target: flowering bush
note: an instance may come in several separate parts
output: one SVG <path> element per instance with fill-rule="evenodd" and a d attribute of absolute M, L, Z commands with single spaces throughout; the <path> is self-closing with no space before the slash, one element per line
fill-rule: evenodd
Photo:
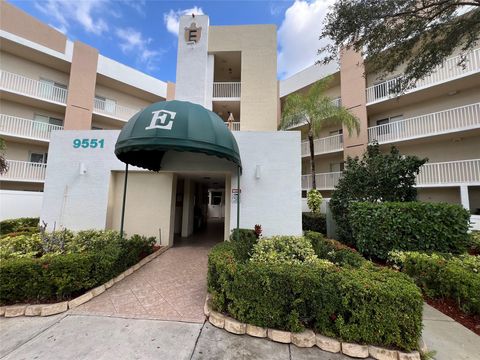
<path fill-rule="evenodd" d="M 323 201 L 323 198 L 320 192 L 316 189 L 312 189 L 308 192 L 307 197 L 307 204 L 312 213 L 316 214 L 320 214 L 320 208 Z"/>

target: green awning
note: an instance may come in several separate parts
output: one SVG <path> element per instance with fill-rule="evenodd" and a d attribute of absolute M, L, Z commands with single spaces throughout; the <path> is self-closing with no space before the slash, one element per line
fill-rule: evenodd
<path fill-rule="evenodd" d="M 238 146 L 234 137 L 222 119 L 216 114 L 199 105 L 184 101 L 173 100 L 155 103 L 135 114 L 122 129 L 115 145 L 115 154 L 119 160 L 127 164 L 155 171 L 160 170 L 163 156 L 169 150 L 201 153 L 227 159 L 241 167 L 241 161 Z"/>

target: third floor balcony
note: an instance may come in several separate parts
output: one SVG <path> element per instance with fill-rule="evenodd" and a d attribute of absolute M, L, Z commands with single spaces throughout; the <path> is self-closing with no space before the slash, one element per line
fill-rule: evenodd
<path fill-rule="evenodd" d="M 48 142 L 50 140 L 51 132 L 57 130 L 63 130 L 63 126 L 55 125 L 47 123 L 8 115 L 4 114 L 0 114 L 0 134 L 8 136 Z"/>
<path fill-rule="evenodd" d="M 427 114 L 368 128 L 368 133 L 369 143 L 375 140 L 381 144 L 420 138 L 473 129 L 480 128 L 480 103 L 476 103 L 467 105 L 437 112 Z"/>
<path fill-rule="evenodd" d="M 241 82 L 213 82 L 213 100 L 220 100 L 239 101 L 241 97 Z"/>
<path fill-rule="evenodd" d="M 341 134 L 320 138 L 314 140 L 314 155 L 318 155 L 343 151 L 343 135 Z M 310 147 L 308 139 L 307 141 L 302 141 L 301 147 L 301 151 L 302 157 L 310 157 Z"/>
<path fill-rule="evenodd" d="M 118 104 L 115 100 L 107 99 L 102 99 L 96 96 L 94 99 L 93 113 L 111 118 L 127 121 L 134 115 L 142 109 L 139 108 L 133 108 L 121 105 Z"/>
<path fill-rule="evenodd" d="M 459 62 L 462 60 L 460 55 L 450 57 L 445 60 L 442 65 L 437 67 L 431 74 L 416 82 L 412 88 L 406 90 L 404 94 L 409 93 L 425 88 L 450 81 L 473 74 L 480 72 L 480 47 L 467 53 L 464 62 L 459 65 Z M 367 105 L 383 101 L 398 96 L 397 90 L 399 79 L 401 79 L 401 75 L 396 77 L 379 83 L 369 87 L 366 90 Z"/>

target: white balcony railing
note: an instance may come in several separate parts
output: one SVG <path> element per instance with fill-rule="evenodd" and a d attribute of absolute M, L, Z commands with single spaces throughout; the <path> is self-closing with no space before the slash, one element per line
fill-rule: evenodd
<path fill-rule="evenodd" d="M 339 97 L 337 98 L 336 98 L 332 100 L 332 104 L 338 107 L 342 106 L 341 105 L 341 98 Z"/>
<path fill-rule="evenodd" d="M 462 65 L 458 65 L 461 59 L 460 55 L 451 57 L 445 60 L 443 64 L 435 69 L 431 74 L 416 82 L 413 88 L 408 89 L 405 93 L 407 93 L 436 84 L 448 81 L 480 71 L 480 48 L 467 53 L 465 61 Z M 397 87 L 400 76 L 369 87 L 366 90 L 367 104 L 385 100 L 396 96 Z"/>
<path fill-rule="evenodd" d="M 316 188 L 320 190 L 333 190 L 336 185 L 337 185 L 340 178 L 343 172 L 330 172 L 328 173 L 316 173 Z M 302 175 L 301 184 L 302 186 L 302 190 L 308 190 L 312 188 L 312 175 Z"/>
<path fill-rule="evenodd" d="M 409 139 L 419 138 L 424 137 L 471 129 L 480 127 L 480 103 L 473 104 L 446 110 L 419 116 L 399 121 L 389 123 L 368 128 L 368 137 L 370 142 L 375 140 L 380 143 L 386 143 Z"/>
<path fill-rule="evenodd" d="M 17 117 L 4 114 L 0 114 L 0 134 L 18 137 L 45 141 L 49 141 L 51 132 L 55 130 L 63 130 L 63 126 L 60 126 L 42 122 Z"/>
<path fill-rule="evenodd" d="M 56 86 L 51 83 L 35 80 L 27 77 L 2 70 L 0 74 L 0 85 L 1 89 L 45 100 L 62 104 L 66 104 L 67 98 L 68 90 L 64 88 Z"/>
<path fill-rule="evenodd" d="M 141 109 L 137 109 L 124 106 L 118 104 L 112 101 L 107 101 L 96 98 L 94 98 L 94 103 L 93 112 L 100 114 L 105 115 L 127 121 Z"/>
<path fill-rule="evenodd" d="M 228 123 L 230 122 L 225 122 L 225 125 L 232 131 L 240 131 L 240 122 L 234 122 Z M 229 125 L 230 124 L 232 125 Z"/>
<path fill-rule="evenodd" d="M 213 82 L 213 98 L 232 99 L 240 99 L 241 93 L 241 82 Z"/>
<path fill-rule="evenodd" d="M 472 160 L 465 160 L 434 163 L 428 163 L 423 165 L 416 180 L 418 186 L 431 186 L 454 185 L 466 184 L 471 185 L 480 184 L 480 159 L 474 159 Z"/>
<path fill-rule="evenodd" d="M 344 150 L 343 149 L 343 134 L 338 134 L 340 135 L 335 135 L 322 138 L 314 139 L 314 154 L 316 155 L 330 153 Z M 306 141 L 302 141 L 301 148 L 302 153 L 302 157 L 310 156 L 310 146 L 308 140 Z"/>
<path fill-rule="evenodd" d="M 341 99 L 340 97 L 338 98 L 332 99 L 331 102 L 334 106 L 339 107 L 342 105 Z M 304 125 L 307 124 L 306 120 L 302 120 L 304 121 L 301 121 L 296 125 L 289 127 L 288 130 L 296 128 Z M 292 115 L 292 117 L 297 116 L 299 115 Z"/>
<path fill-rule="evenodd" d="M 11 160 L 7 160 L 8 168 L 7 173 L 0 175 L 0 180 L 5 181 L 35 182 L 44 182 L 45 178 L 46 168 L 46 163 L 40 163 L 21 161 Z"/>

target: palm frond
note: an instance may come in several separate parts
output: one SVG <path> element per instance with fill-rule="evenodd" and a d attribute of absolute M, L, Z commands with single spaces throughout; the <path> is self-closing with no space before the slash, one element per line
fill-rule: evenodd
<path fill-rule="evenodd" d="M 307 120 L 305 109 L 305 101 L 303 96 L 297 93 L 288 96 L 285 102 L 284 108 L 282 114 L 282 118 L 280 124 L 280 129 L 287 129 L 293 126 L 298 125 Z"/>

